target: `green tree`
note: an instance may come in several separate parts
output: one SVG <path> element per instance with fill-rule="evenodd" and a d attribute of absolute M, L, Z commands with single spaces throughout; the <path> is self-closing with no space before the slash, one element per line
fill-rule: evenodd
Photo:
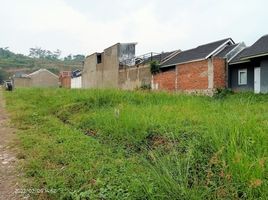
<path fill-rule="evenodd" d="M 72 54 L 67 55 L 69 56 L 64 57 L 64 61 L 72 61 L 73 59 L 73 58 Z"/>
<path fill-rule="evenodd" d="M 79 55 L 74 55 L 73 57 L 73 61 L 84 61 L 85 59 L 85 55 L 77 54 Z"/>
<path fill-rule="evenodd" d="M 29 52 L 29 56 L 33 58 L 45 59 L 52 60 L 59 60 L 59 59 L 61 55 L 61 50 L 57 49 L 57 50 L 53 52 L 49 50 L 43 49 L 40 47 L 36 47 L 34 48 L 30 48 Z"/>
<path fill-rule="evenodd" d="M 10 51 L 8 47 L 4 47 L 6 48 L 0 48 L 0 58 L 8 58 L 13 57 L 16 55 L 14 53 Z"/>

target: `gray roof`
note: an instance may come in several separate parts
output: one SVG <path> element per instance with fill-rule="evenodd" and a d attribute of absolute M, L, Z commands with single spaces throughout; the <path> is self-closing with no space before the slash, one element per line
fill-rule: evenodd
<path fill-rule="evenodd" d="M 229 53 L 240 44 L 238 43 L 239 44 L 229 45 L 227 46 L 221 51 L 217 54 L 215 55 L 216 57 L 225 58 L 227 55 Z"/>
<path fill-rule="evenodd" d="M 210 43 L 203 45 L 199 46 L 196 48 L 184 51 L 183 51 L 177 55 L 163 63 L 162 62 L 162 67 L 165 67 L 174 65 L 191 61 L 195 60 L 204 59 L 208 56 L 214 51 L 221 46 L 230 40 L 234 43 L 231 38 L 227 38 L 222 40 L 221 40 Z"/>
<path fill-rule="evenodd" d="M 27 75 L 27 74 L 23 72 L 17 72 L 12 76 L 17 78 L 26 77 Z"/>
<path fill-rule="evenodd" d="M 248 47 L 246 48 L 241 51 L 233 58 L 229 64 L 231 65 L 236 63 L 241 62 L 241 58 L 244 57 L 246 57 L 244 56 L 248 54 L 247 53 L 250 47 Z M 246 61 L 245 59 L 244 61 Z"/>
<path fill-rule="evenodd" d="M 151 59 L 154 61 L 159 61 L 160 62 L 166 58 L 167 57 L 174 53 L 176 51 L 171 51 L 173 52 L 163 52 L 160 54 L 153 56 L 152 57 L 152 58 L 148 58 L 149 61 L 151 61 Z"/>
<path fill-rule="evenodd" d="M 151 63 L 149 62 L 154 61 L 162 62 L 164 61 L 177 52 L 181 51 L 180 50 L 176 50 L 176 51 L 167 52 L 163 52 L 160 54 L 155 55 L 144 58 L 140 57 L 143 59 L 145 59 L 140 63 L 139 64 L 143 63 L 144 64 Z M 137 58 L 139 58 L 138 56 Z"/>
<path fill-rule="evenodd" d="M 249 48 L 248 49 L 243 55 L 241 58 L 242 59 L 246 59 L 250 57 L 258 57 L 263 55 L 264 54 L 268 54 L 268 35 L 266 35 L 262 37 L 255 43 Z"/>

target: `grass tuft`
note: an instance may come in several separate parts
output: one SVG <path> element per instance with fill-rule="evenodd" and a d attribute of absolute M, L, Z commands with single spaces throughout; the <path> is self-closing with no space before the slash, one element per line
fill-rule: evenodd
<path fill-rule="evenodd" d="M 56 193 L 32 194 L 33 198 L 48 199 L 222 199 L 265 199 L 268 195 L 268 96 L 249 93 L 237 94 L 231 94 L 227 91 L 220 91 L 214 98 L 179 94 L 155 93 L 140 91 L 131 92 L 114 90 L 75 90 L 53 89 L 20 89 L 10 93 L 5 93 L 9 110 L 12 114 L 13 122 L 19 130 L 20 147 L 22 152 L 17 156 L 23 164 L 24 176 L 27 187 L 42 189 L 56 189 Z"/>

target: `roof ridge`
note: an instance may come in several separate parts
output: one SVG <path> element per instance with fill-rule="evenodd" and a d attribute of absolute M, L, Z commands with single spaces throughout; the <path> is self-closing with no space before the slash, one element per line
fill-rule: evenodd
<path fill-rule="evenodd" d="M 231 48 L 236 49 L 234 48 L 240 44 L 242 43 L 236 43 L 234 44 L 229 45 L 225 45 L 225 47 L 220 51 L 216 54 L 214 55 L 218 55 L 228 48 Z M 231 51 L 232 51 L 232 50 L 231 49 Z M 229 53 L 230 53 L 230 52 L 229 51 Z"/>
<path fill-rule="evenodd" d="M 199 47 L 205 46 L 211 44 L 216 43 L 222 41 L 226 41 L 231 39 L 232 41 L 232 38 L 228 38 L 224 39 L 212 42 L 200 45 L 194 48 L 183 50 L 180 52 L 184 52 L 196 49 Z"/>
<path fill-rule="evenodd" d="M 238 62 L 241 62 L 241 58 L 243 57 L 239 57 L 239 60 L 238 60 L 234 62 L 234 61 L 236 58 L 236 57 L 240 56 L 243 52 L 250 48 L 250 46 L 247 46 L 244 48 L 235 55 L 229 62 L 229 64 L 234 64 Z"/>
<path fill-rule="evenodd" d="M 268 55 L 268 35 L 266 34 L 257 40 L 254 44 L 250 46 L 247 52 L 241 58 L 241 60 L 249 59 L 253 58 L 260 57 L 267 55 Z"/>
<path fill-rule="evenodd" d="M 161 63 L 161 65 L 166 62 L 173 58 L 182 52 L 181 50 L 176 50 L 174 51 L 164 58 L 164 59 Z"/>
<path fill-rule="evenodd" d="M 162 66 L 175 65 L 182 63 L 190 62 L 196 60 L 206 59 L 211 55 L 217 53 L 222 48 L 224 48 L 224 45 L 228 43 L 229 42 L 234 45 L 234 40 L 233 42 L 232 38 L 227 38 L 225 39 L 224 39 L 216 41 L 201 45 L 191 49 L 185 50 L 179 53 L 167 61 L 163 62 L 162 65 Z"/>
<path fill-rule="evenodd" d="M 261 36 L 261 39 L 263 37 L 267 37 L 268 35 L 268 34 L 264 34 L 266 35 Z"/>
<path fill-rule="evenodd" d="M 45 68 L 41 68 L 27 75 L 30 76 L 37 74 L 39 72 L 41 72 L 45 71 L 57 77 L 58 77 L 58 76 L 49 70 Z"/>
<path fill-rule="evenodd" d="M 219 42 L 224 41 L 231 40 L 229 39 L 233 40 L 232 39 L 230 36 L 229 38 L 227 38 L 219 40 L 212 42 L 207 43 L 202 45 L 196 46 L 198 47 L 207 45 Z"/>

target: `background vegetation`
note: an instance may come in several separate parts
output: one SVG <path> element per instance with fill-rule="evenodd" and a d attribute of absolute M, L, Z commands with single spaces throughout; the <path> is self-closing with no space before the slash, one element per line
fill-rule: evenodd
<path fill-rule="evenodd" d="M 46 193 L 40 194 L 39 198 L 44 199 L 216 199 L 266 199 L 268 195 L 268 95 L 240 94 L 229 94 L 215 98 L 162 93 L 136 92 L 128 92 L 109 90 L 61 90 L 24 89 L 17 90 L 12 93 L 5 93 L 9 109 L 13 117 L 13 122 L 19 129 L 19 145 L 22 151 L 18 156 L 22 163 L 25 181 L 24 187 L 56 189 L 57 193 Z"/>
<path fill-rule="evenodd" d="M 29 49 L 29 57 L 21 54 L 17 54 L 11 51 L 7 48 L 0 48 L 0 84 L 4 80 L 18 72 L 30 73 L 41 68 L 45 68 L 57 74 L 62 70 L 82 69 L 82 63 L 85 57 L 84 55 L 69 55 L 63 58 L 60 58 L 61 54 L 61 50 L 52 51 L 43 49 L 39 47 Z"/>

